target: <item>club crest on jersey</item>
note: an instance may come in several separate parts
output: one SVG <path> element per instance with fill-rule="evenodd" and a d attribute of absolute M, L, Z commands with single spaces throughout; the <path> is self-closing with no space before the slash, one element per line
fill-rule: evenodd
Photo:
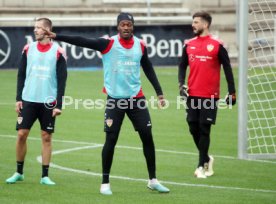
<path fill-rule="evenodd" d="M 18 117 L 17 120 L 18 124 L 21 124 L 23 120 L 23 117 Z"/>
<path fill-rule="evenodd" d="M 214 45 L 210 44 L 207 45 L 207 49 L 210 53 L 214 48 Z"/>
<path fill-rule="evenodd" d="M 107 119 L 106 118 L 106 122 L 105 120 L 107 126 L 110 127 L 111 127 L 113 123 L 113 119 L 109 119 L 111 118 Z"/>

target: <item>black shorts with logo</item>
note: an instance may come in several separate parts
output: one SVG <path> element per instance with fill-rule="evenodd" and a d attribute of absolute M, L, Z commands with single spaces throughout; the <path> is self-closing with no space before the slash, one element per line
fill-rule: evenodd
<path fill-rule="evenodd" d="M 39 103 L 23 101 L 23 109 L 21 109 L 21 113 L 18 114 L 18 116 L 16 126 L 16 130 L 23 129 L 31 129 L 31 128 L 36 120 L 38 119 L 40 123 L 41 130 L 45 131 L 49 133 L 53 133 L 54 132 L 55 122 L 55 117 L 52 117 L 52 109 L 47 108 L 44 104 L 45 103 Z"/>
<path fill-rule="evenodd" d="M 121 126 L 125 115 L 126 114 L 131 121 L 136 131 L 142 130 L 144 129 L 151 128 L 152 126 L 149 112 L 147 106 L 145 97 L 134 98 L 126 99 L 116 99 L 109 96 L 107 98 L 105 113 L 104 126 L 104 131 L 107 132 L 116 132 L 120 131 Z"/>
<path fill-rule="evenodd" d="M 217 105 L 218 99 L 216 98 L 205 98 L 199 97 L 189 96 L 187 100 L 187 110 L 186 108 L 187 114 L 187 121 L 190 122 L 197 122 L 205 124 L 215 124 L 216 120 L 217 110 Z"/>

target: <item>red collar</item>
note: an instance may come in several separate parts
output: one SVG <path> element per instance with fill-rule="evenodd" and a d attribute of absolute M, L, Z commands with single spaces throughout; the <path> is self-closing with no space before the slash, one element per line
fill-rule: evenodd
<path fill-rule="evenodd" d="M 128 49 L 132 48 L 133 44 L 134 44 L 134 40 L 133 36 L 129 39 L 128 40 L 121 38 L 119 34 L 118 33 L 118 38 L 120 43 L 124 48 Z"/>
<path fill-rule="evenodd" d="M 41 44 L 39 41 L 37 44 L 37 49 L 41 52 L 46 52 L 51 48 L 52 44 L 52 42 L 50 42 L 46 44 Z"/>

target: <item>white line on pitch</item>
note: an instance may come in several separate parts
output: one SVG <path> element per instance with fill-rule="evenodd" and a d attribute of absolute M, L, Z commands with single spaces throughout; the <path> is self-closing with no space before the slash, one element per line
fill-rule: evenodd
<path fill-rule="evenodd" d="M 163 183 L 166 184 L 182 186 L 197 187 L 207 188 L 211 188 L 227 190 L 236 190 L 251 191 L 255 192 L 272 193 L 276 193 L 276 191 L 275 190 L 255 189 L 250 188 L 234 187 L 221 186 L 202 184 L 195 184 L 183 183 L 168 181 L 163 181 L 159 180 Z M 101 177 L 103 175 L 100 173 L 90 172 L 61 166 L 51 163 L 50 166 L 58 169 L 86 175 L 97 176 Z M 53 155 L 61 154 L 69 152 L 76 151 L 84 149 L 93 149 L 99 147 L 101 147 L 101 145 L 92 145 L 94 146 L 89 146 L 79 147 L 61 150 L 53 151 Z M 143 179 L 126 177 L 122 176 L 109 176 L 112 178 L 116 179 L 132 181 L 139 182 L 145 182 L 145 183 L 149 180 Z M 41 163 L 41 156 L 37 156 L 37 161 Z"/>
<path fill-rule="evenodd" d="M 14 101 L 13 103 L 5 102 L 1 102 L 0 105 L 1 105 L 5 106 L 3 105 L 7 106 L 6 105 L 10 106 L 11 105 L 15 105 Z"/>
<path fill-rule="evenodd" d="M 54 142 L 67 143 L 73 144 L 88 145 L 99 145 L 103 146 L 102 144 L 87 142 L 76 141 L 64 140 L 53 139 L 52 141 Z M 171 150 L 155 149 L 156 152 L 160 152 L 176 154 L 180 154 L 197 156 L 199 155 L 197 153 L 189 152 L 175 151 Z M 130 149 L 135 150 L 142 150 L 142 148 L 140 147 L 134 147 L 128 146 L 116 145 L 116 148 Z M 249 161 L 254 162 L 267 163 L 276 164 L 276 161 L 264 160 L 253 160 L 249 159 L 245 161 Z M 218 155 L 213 155 L 218 158 L 222 158 L 229 159 L 238 160 L 237 158 L 232 156 Z M 12 135 L 4 135 L 0 134 L 0 137 L 5 138 L 15 138 L 18 136 Z M 41 139 L 39 138 L 32 137 L 28 137 L 29 140 L 34 140 L 41 141 Z"/>

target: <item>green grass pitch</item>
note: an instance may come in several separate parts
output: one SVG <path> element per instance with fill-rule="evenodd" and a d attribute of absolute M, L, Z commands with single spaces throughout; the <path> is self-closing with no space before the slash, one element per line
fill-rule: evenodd
<path fill-rule="evenodd" d="M 159 194 L 146 188 L 147 173 L 140 140 L 126 116 L 115 152 L 111 175 L 112 196 L 104 196 L 99 193 L 99 189 L 101 181 L 101 151 L 105 138 L 103 127 L 104 109 L 94 108 L 87 102 L 83 104 L 84 100 L 94 101 L 98 99 L 105 99 L 105 95 L 101 93 L 103 81 L 102 71 L 69 71 L 66 92 L 66 96 L 71 96 L 76 103 L 65 107 L 61 116 L 57 118 L 55 134 L 53 136 L 53 147 L 52 166 L 50 170 L 50 177 L 58 184 L 54 186 L 43 186 L 39 184 L 41 173 L 41 166 L 39 162 L 41 151 L 40 129 L 37 121 L 30 134 L 28 141 L 28 150 L 24 169 L 25 181 L 10 185 L 5 183 L 5 179 L 15 173 L 15 149 L 16 133 L 15 128 L 16 114 L 14 110 L 17 70 L 0 70 L 0 77 L 1 86 L 0 93 L 0 204 L 60 204 L 123 203 L 171 203 L 175 204 L 194 203 L 274 203 L 276 198 L 276 161 L 246 161 L 237 159 L 237 134 L 238 116 L 237 105 L 230 109 L 222 109 L 218 110 L 217 124 L 212 127 L 210 152 L 215 158 L 215 175 L 205 180 L 196 179 L 193 175 L 198 159 L 197 151 L 188 130 L 185 118 L 185 110 L 181 104 L 179 110 L 176 98 L 178 94 L 177 69 L 173 68 L 157 68 L 156 71 L 165 95 L 169 102 L 169 107 L 165 109 L 150 109 L 152 119 L 157 161 L 157 178 L 172 191 L 168 194 Z M 148 99 L 155 94 L 153 88 L 142 73 L 142 84 L 145 95 Z M 221 91 L 222 99 L 226 93 L 226 85 L 222 70 Z M 237 88 L 237 70 L 234 70 Z"/>

